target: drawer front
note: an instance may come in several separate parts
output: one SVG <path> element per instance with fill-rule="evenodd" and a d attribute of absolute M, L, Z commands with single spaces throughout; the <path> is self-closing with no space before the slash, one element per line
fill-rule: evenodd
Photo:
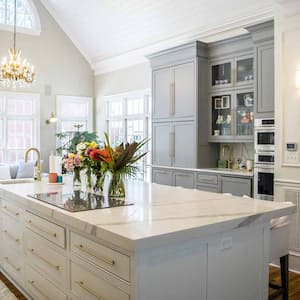
<path fill-rule="evenodd" d="M 218 191 L 218 187 L 214 185 L 197 185 L 197 187 L 196 187 L 198 190 L 217 193 L 220 191 Z"/>
<path fill-rule="evenodd" d="M 11 248 L 19 249 L 20 252 L 22 249 L 23 236 L 21 226 L 14 218 L 9 215 L 3 214 L 2 217 L 2 233 L 3 243 L 6 247 Z"/>
<path fill-rule="evenodd" d="M 200 183 L 213 184 L 217 185 L 218 183 L 218 177 L 217 175 L 205 174 L 197 174 L 197 182 Z"/>
<path fill-rule="evenodd" d="M 115 287 L 111 285 L 106 281 L 102 279 L 100 274 L 96 275 L 97 273 L 93 273 L 82 267 L 78 265 L 71 261 L 71 290 L 74 295 L 77 295 L 80 299 L 89 300 L 101 299 L 104 300 L 129 300 L 129 295 Z"/>
<path fill-rule="evenodd" d="M 71 232 L 71 251 L 87 259 L 93 263 L 115 274 L 128 281 L 130 280 L 130 258 L 127 256 L 111 249 L 101 245 L 95 242 L 85 238 L 75 233 Z"/>
<path fill-rule="evenodd" d="M 29 266 L 27 264 L 25 267 L 25 283 L 26 289 L 30 295 L 32 295 L 34 299 L 39 300 L 66 300 L 67 296 L 50 282 L 45 278 L 38 272 Z"/>
<path fill-rule="evenodd" d="M 2 211 L 6 214 L 12 217 L 19 222 L 21 221 L 23 213 L 24 213 L 23 209 L 20 208 L 12 204 L 7 201 L 2 200 L 1 207 L 2 205 Z"/>
<path fill-rule="evenodd" d="M 9 248 L 3 247 L 2 246 L 1 252 L 3 257 L 2 258 L 2 266 L 11 277 L 18 282 L 21 283 L 23 278 L 24 270 L 24 258 L 22 254 L 21 255 L 19 251 L 15 251 Z"/>
<path fill-rule="evenodd" d="M 67 287 L 67 258 L 53 249 L 54 248 L 48 246 L 49 242 L 47 242 L 40 237 L 29 230 L 26 230 L 24 235 L 25 249 L 27 257 L 36 267 L 40 272 L 50 278 L 54 281 L 59 285 L 63 287 Z"/>
<path fill-rule="evenodd" d="M 65 240 L 65 229 L 62 227 L 37 216 L 26 211 L 25 214 L 25 222 L 27 227 L 36 233 L 37 233 L 45 238 L 50 241 L 63 248 L 65 248 L 66 241 Z"/>

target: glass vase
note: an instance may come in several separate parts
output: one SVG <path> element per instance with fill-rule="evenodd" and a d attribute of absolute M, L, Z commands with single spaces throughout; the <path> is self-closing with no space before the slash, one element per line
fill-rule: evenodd
<path fill-rule="evenodd" d="M 81 187 L 80 169 L 78 168 L 74 168 L 73 181 L 73 187 L 78 189 L 79 188 Z"/>
<path fill-rule="evenodd" d="M 94 192 L 97 192 L 99 194 L 103 194 L 103 189 L 104 181 L 105 177 L 104 174 L 95 174 L 95 180 L 93 188 Z"/>
<path fill-rule="evenodd" d="M 124 175 L 117 172 L 111 174 L 111 179 L 109 187 L 108 192 L 109 197 L 116 198 L 125 198 L 126 194 L 125 192 Z"/>

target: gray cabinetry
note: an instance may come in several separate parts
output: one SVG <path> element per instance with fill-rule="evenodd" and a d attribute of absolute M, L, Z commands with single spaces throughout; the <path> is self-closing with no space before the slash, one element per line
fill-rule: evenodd
<path fill-rule="evenodd" d="M 202 173 L 196 173 L 196 188 L 203 191 L 215 192 L 219 192 L 218 183 L 218 175 L 209 173 L 204 173 L 200 172 Z"/>
<path fill-rule="evenodd" d="M 153 72 L 153 119 L 172 118 L 190 118 L 195 116 L 196 112 L 196 108 L 195 73 L 195 69 L 194 62 L 188 62 L 177 66 L 164 68 L 154 71 Z"/>
<path fill-rule="evenodd" d="M 152 182 L 164 185 L 168 185 L 171 186 L 173 185 L 172 170 L 162 169 L 154 169 L 153 167 L 152 172 Z"/>
<path fill-rule="evenodd" d="M 159 166 L 188 167 L 186 168 L 195 166 L 196 162 L 196 155 L 197 151 L 196 146 L 196 142 L 194 138 L 196 130 L 195 126 L 195 122 L 191 121 L 189 122 L 165 122 L 153 123 L 153 146 L 152 148 L 153 164 Z"/>
<path fill-rule="evenodd" d="M 149 56 L 152 68 L 152 92 L 153 96 L 152 125 L 153 154 L 152 164 L 157 167 L 162 166 L 186 168 L 209 167 L 215 166 L 217 159 L 217 153 L 215 145 L 208 144 L 207 127 L 207 117 L 208 113 L 207 96 L 207 74 L 208 70 L 207 53 L 207 44 L 199 42 L 192 42 L 187 44 L 160 52 Z M 203 161 L 202 156 L 206 157 L 209 152 L 210 157 Z"/>
<path fill-rule="evenodd" d="M 256 46 L 256 56 L 257 60 L 256 63 L 257 83 L 256 87 L 257 95 L 256 115 L 269 116 L 273 116 L 274 112 L 274 42 Z"/>
<path fill-rule="evenodd" d="M 273 20 L 265 23 L 248 27 L 247 29 L 251 34 L 254 43 L 255 57 L 255 66 L 254 70 L 255 82 L 255 91 L 256 95 L 255 108 L 255 116 L 259 118 L 264 117 L 274 117 L 274 80 L 275 82 L 274 73 L 274 25 Z"/>
<path fill-rule="evenodd" d="M 174 171 L 173 174 L 173 180 L 174 186 L 177 186 L 192 189 L 194 188 L 194 173 L 192 172 Z"/>
<path fill-rule="evenodd" d="M 252 180 L 249 178 L 243 178 L 227 176 L 221 176 L 220 181 L 220 188 L 221 186 L 220 192 L 223 193 L 230 193 L 237 196 L 241 196 L 246 195 L 251 197 L 252 195 Z"/>

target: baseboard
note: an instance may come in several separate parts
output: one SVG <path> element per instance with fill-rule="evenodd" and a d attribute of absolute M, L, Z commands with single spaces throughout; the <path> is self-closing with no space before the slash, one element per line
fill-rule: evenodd
<path fill-rule="evenodd" d="M 292 251 L 289 251 L 289 271 L 295 273 L 300 274 L 300 253 Z M 279 259 L 278 259 L 269 264 L 269 265 L 280 268 L 279 262 Z"/>

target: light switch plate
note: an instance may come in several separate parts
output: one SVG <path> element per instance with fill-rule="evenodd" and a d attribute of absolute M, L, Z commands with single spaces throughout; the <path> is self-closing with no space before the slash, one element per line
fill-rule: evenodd
<path fill-rule="evenodd" d="M 296 164 L 300 163 L 299 162 L 299 152 L 297 151 L 292 151 L 294 152 L 288 151 L 286 151 L 285 156 L 285 163 Z"/>

